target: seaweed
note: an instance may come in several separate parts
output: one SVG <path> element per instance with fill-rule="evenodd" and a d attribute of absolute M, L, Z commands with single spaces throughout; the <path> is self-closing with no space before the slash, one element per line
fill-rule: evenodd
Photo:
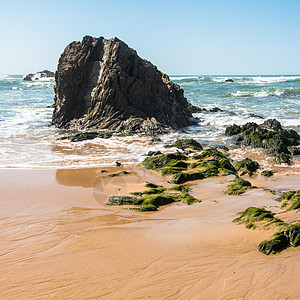
<path fill-rule="evenodd" d="M 252 160 L 248 158 L 246 158 L 240 161 L 235 163 L 234 165 L 236 169 L 240 174 L 241 176 L 247 174 L 250 176 L 252 176 L 255 171 L 259 168 L 259 164 L 255 161 Z"/>
<path fill-rule="evenodd" d="M 187 156 L 184 155 L 179 153 L 166 153 L 168 154 L 154 155 L 156 156 L 147 157 L 142 163 L 142 164 L 146 169 L 155 170 L 159 172 L 163 175 L 170 175 L 181 172 L 182 171 L 187 169 L 189 165 L 189 164 L 183 161 L 183 160 L 187 160 Z"/>
<path fill-rule="evenodd" d="M 110 177 L 116 177 L 117 176 L 129 174 L 127 171 L 119 171 L 121 172 L 114 173 L 107 175 Z"/>
<path fill-rule="evenodd" d="M 270 154 L 274 156 L 276 161 L 280 163 L 284 163 L 291 164 L 291 155 L 297 155 L 300 153 L 299 148 L 295 147 L 299 145 L 299 141 L 300 137 L 296 131 L 292 130 L 288 130 L 282 129 L 281 125 L 275 118 L 270 120 L 266 120 L 263 124 L 259 125 L 255 123 L 248 123 L 242 126 L 239 126 L 235 124 L 226 128 L 225 133 L 227 136 L 235 135 L 237 142 L 243 141 L 247 145 L 256 148 L 263 148 L 267 149 Z"/>
<path fill-rule="evenodd" d="M 280 198 L 277 199 L 281 202 L 282 202 L 282 204 L 281 208 L 283 209 L 283 207 L 287 211 L 295 210 L 300 209 L 300 190 L 296 190 L 298 191 L 289 191 L 282 194 Z"/>
<path fill-rule="evenodd" d="M 275 214 L 270 211 L 263 209 L 265 208 L 250 207 L 245 210 L 245 211 L 241 212 L 239 217 L 236 218 L 232 221 L 241 224 L 245 224 L 246 228 L 251 229 L 249 228 L 255 229 L 258 227 L 269 227 L 272 225 L 284 225 L 283 221 L 277 218 L 273 218 Z"/>
<path fill-rule="evenodd" d="M 241 178 L 238 177 L 233 180 L 230 181 L 230 184 L 227 185 L 227 190 L 225 193 L 229 195 L 239 195 L 245 193 L 245 191 L 251 188 L 253 188 L 250 182 Z"/>
<path fill-rule="evenodd" d="M 141 212 L 146 211 L 155 211 L 158 207 L 176 202 L 182 201 L 184 203 L 189 205 L 195 202 L 200 202 L 199 200 L 192 196 L 188 194 L 188 188 L 182 185 L 176 185 L 170 188 L 165 188 L 162 186 L 147 182 L 145 185 L 148 189 L 144 191 L 140 192 L 136 192 L 130 193 L 137 197 L 123 196 L 113 196 L 109 198 L 109 205 L 131 205 L 130 209 Z"/>
<path fill-rule="evenodd" d="M 179 139 L 174 143 L 170 145 L 165 145 L 166 148 L 175 147 L 184 150 L 187 148 L 188 148 L 199 151 L 203 149 L 202 145 L 195 140 L 193 139 Z"/>
<path fill-rule="evenodd" d="M 258 246 L 258 250 L 263 253 L 267 255 L 271 254 L 275 254 L 280 252 L 291 246 L 296 247 L 300 245 L 300 221 L 297 222 L 293 224 L 286 224 L 281 230 L 277 232 L 269 239 L 262 241 Z"/>
<path fill-rule="evenodd" d="M 267 177 L 271 177 L 273 174 L 274 173 L 270 170 L 263 170 L 261 173 L 261 175 Z"/>

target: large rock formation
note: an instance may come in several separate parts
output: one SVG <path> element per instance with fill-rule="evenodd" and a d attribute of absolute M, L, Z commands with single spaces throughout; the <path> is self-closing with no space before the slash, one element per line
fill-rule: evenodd
<path fill-rule="evenodd" d="M 176 84 L 170 81 L 168 76 L 159 71 L 152 63 L 139 57 L 134 49 L 130 48 L 123 42 L 117 38 L 108 39 L 85 36 L 81 42 L 73 42 L 66 47 L 60 58 L 56 74 L 55 101 L 52 124 L 61 128 L 93 128 L 115 130 L 126 130 L 134 132 L 144 132 L 149 133 L 162 132 L 169 128 L 178 129 L 193 124 L 194 120 L 188 107 L 188 103 L 183 94 L 183 90 Z"/>

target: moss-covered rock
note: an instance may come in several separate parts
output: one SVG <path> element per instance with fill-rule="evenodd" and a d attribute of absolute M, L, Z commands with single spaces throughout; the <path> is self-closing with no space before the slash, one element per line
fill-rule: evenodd
<path fill-rule="evenodd" d="M 246 228 L 251 229 L 249 228 L 255 229 L 258 227 L 270 227 L 274 225 L 278 226 L 279 225 L 284 225 L 283 221 L 274 217 L 275 214 L 270 211 L 263 209 L 265 208 L 250 207 L 245 210 L 245 211 L 240 213 L 240 214 L 241 215 L 232 221 L 235 222 L 239 224 L 245 224 Z"/>
<path fill-rule="evenodd" d="M 204 150 L 199 154 L 197 154 L 193 156 L 194 159 L 198 159 L 211 158 L 211 157 L 216 158 L 226 158 L 227 160 L 227 156 L 225 154 L 218 150 L 214 148 L 208 148 Z"/>
<path fill-rule="evenodd" d="M 258 250 L 263 253 L 267 255 L 272 254 L 270 253 L 275 254 L 279 252 L 280 252 L 288 247 L 289 247 L 289 243 L 288 239 L 285 235 L 277 234 L 272 237 L 272 238 L 262 241 L 258 246 Z"/>
<path fill-rule="evenodd" d="M 251 188 L 252 188 L 252 186 L 250 182 L 241 178 L 238 177 L 233 180 L 230 181 L 230 184 L 227 185 L 227 189 L 225 193 L 229 195 L 239 195 L 245 193 L 245 191 Z"/>
<path fill-rule="evenodd" d="M 119 171 L 121 172 L 114 173 L 107 175 L 110 177 L 114 177 L 122 175 L 125 175 L 130 174 L 126 171 Z"/>
<path fill-rule="evenodd" d="M 151 204 L 144 204 L 140 205 L 137 209 L 134 209 L 141 212 L 150 211 L 157 211 L 157 207 L 155 205 Z"/>
<path fill-rule="evenodd" d="M 205 178 L 205 177 L 202 172 L 181 172 L 176 174 L 175 174 L 172 179 L 171 182 L 175 184 L 181 184 L 189 181 L 200 180 Z"/>
<path fill-rule="evenodd" d="M 241 127 L 235 124 L 232 125 L 227 127 L 225 131 L 225 135 L 228 136 L 236 135 L 241 133 L 242 131 Z"/>
<path fill-rule="evenodd" d="M 252 160 L 248 158 L 246 158 L 240 161 L 235 163 L 234 165 L 236 169 L 240 174 L 241 176 L 247 174 L 250 176 L 252 176 L 255 171 L 259 168 L 259 164 L 255 161 Z"/>
<path fill-rule="evenodd" d="M 166 153 L 168 154 L 164 154 L 148 157 L 142 162 L 142 165 L 146 168 L 151 170 L 155 170 L 162 173 L 164 175 L 168 175 L 177 173 L 188 168 L 189 164 L 183 161 L 189 159 L 185 155 L 178 153 Z"/>
<path fill-rule="evenodd" d="M 200 202 L 200 201 L 186 192 L 182 192 L 184 193 L 181 193 L 180 197 L 180 201 L 181 201 L 186 204 L 189 205 L 190 205 L 196 202 Z"/>
<path fill-rule="evenodd" d="M 267 255 L 271 254 L 275 254 L 291 246 L 296 247 L 300 245 L 300 221 L 297 222 L 293 224 L 285 225 L 281 230 L 274 234 L 271 238 L 264 241 L 259 244 L 258 249 L 263 253 Z"/>
<path fill-rule="evenodd" d="M 291 155 L 295 155 L 297 151 L 295 147 L 299 145 L 299 141 L 300 137 L 296 131 L 292 130 L 286 130 L 282 129 L 281 124 L 277 120 L 273 119 L 274 120 L 267 120 L 260 126 L 255 123 L 248 123 L 242 126 L 234 125 L 227 127 L 225 133 L 227 135 L 237 135 L 237 141 L 243 141 L 247 145 L 256 148 L 263 148 L 267 149 L 270 154 L 274 156 L 277 162 L 282 163 L 286 163 L 290 164 Z"/>
<path fill-rule="evenodd" d="M 296 191 L 290 191 L 282 194 L 280 198 L 278 199 L 282 204 L 281 208 L 286 210 L 287 211 L 295 210 L 300 209 L 300 190 Z"/>
<path fill-rule="evenodd" d="M 193 139 L 180 139 L 176 141 L 176 142 L 171 145 L 167 145 L 164 147 L 175 147 L 184 150 L 187 148 L 188 148 L 199 151 L 203 149 L 202 145 L 200 143 Z"/>
<path fill-rule="evenodd" d="M 267 177 L 271 177 L 273 174 L 274 173 L 270 170 L 265 170 L 261 172 L 261 175 Z"/>
<path fill-rule="evenodd" d="M 170 188 L 168 189 L 171 190 L 184 192 L 188 192 L 188 188 L 181 184 L 176 184 L 178 185 L 174 185 Z"/>
<path fill-rule="evenodd" d="M 109 205 L 131 205 L 130 209 L 137 211 L 155 211 L 158 207 L 172 203 L 181 201 L 182 202 L 189 205 L 195 202 L 200 202 L 199 200 L 192 196 L 188 194 L 188 189 L 182 185 L 176 185 L 170 188 L 165 188 L 162 186 L 147 182 L 145 185 L 148 189 L 144 191 L 140 192 L 136 192 L 130 193 L 137 197 L 123 196 L 113 196 L 109 198 Z"/>

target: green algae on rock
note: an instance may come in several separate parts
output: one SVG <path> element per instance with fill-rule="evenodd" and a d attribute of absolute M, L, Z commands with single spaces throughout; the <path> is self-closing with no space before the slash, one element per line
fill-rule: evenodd
<path fill-rule="evenodd" d="M 293 224 L 285 225 L 281 230 L 276 233 L 269 239 L 262 241 L 258 246 L 258 250 L 263 253 L 267 255 L 271 254 L 275 254 L 280 252 L 291 246 L 296 247 L 300 245 L 300 221 L 297 222 Z"/>
<path fill-rule="evenodd" d="M 230 184 L 227 185 L 227 189 L 225 193 L 229 195 L 240 195 L 246 192 L 246 190 L 253 188 L 250 182 L 241 178 L 238 177 L 230 181 Z"/>
<path fill-rule="evenodd" d="M 263 148 L 267 149 L 270 154 L 273 155 L 278 163 L 285 163 L 290 164 L 290 160 L 292 155 L 298 154 L 298 148 L 294 147 L 299 145 L 300 137 L 296 131 L 292 130 L 288 130 L 282 129 L 281 124 L 277 120 L 273 119 L 274 120 L 266 120 L 263 124 L 259 125 L 255 123 L 248 123 L 242 126 L 239 126 L 235 124 L 226 128 L 225 133 L 228 136 L 237 135 L 236 140 L 239 142 L 243 141 L 247 145 L 256 148 Z"/>
<path fill-rule="evenodd" d="M 272 237 L 261 242 L 258 246 L 258 250 L 263 253 L 267 255 L 271 254 L 275 254 L 282 251 L 291 246 L 296 247 L 300 245 L 300 220 L 290 224 L 288 224 L 277 218 L 273 216 L 276 214 L 263 208 L 249 207 L 244 211 L 239 214 L 241 215 L 232 221 L 241 224 L 245 224 L 245 227 L 249 229 L 264 228 L 268 229 L 276 227 L 279 227 L 279 229 Z"/>
<path fill-rule="evenodd" d="M 146 169 L 155 170 L 159 172 L 163 175 L 169 175 L 181 172 L 182 170 L 186 170 L 187 169 L 189 164 L 183 161 L 189 159 L 186 155 L 178 153 L 166 153 L 168 154 L 154 155 L 156 156 L 147 157 L 142 163 L 142 164 Z"/>
<path fill-rule="evenodd" d="M 242 176 L 246 174 L 247 174 L 250 176 L 252 176 L 255 171 L 259 168 L 259 164 L 257 162 L 252 160 L 248 158 L 246 158 L 240 161 L 235 163 L 234 165 L 236 169 L 240 174 Z"/>
<path fill-rule="evenodd" d="M 263 170 L 261 173 L 261 175 L 267 177 L 271 177 L 273 174 L 274 173 L 270 170 Z"/>
<path fill-rule="evenodd" d="M 232 221 L 235 222 L 239 224 L 245 224 L 245 228 L 251 229 L 249 228 L 255 229 L 259 227 L 264 227 L 264 228 L 273 226 L 274 225 L 278 226 L 279 225 L 284 225 L 283 221 L 279 219 L 274 217 L 275 214 L 270 211 L 263 209 L 265 208 L 249 207 L 244 211 L 239 214 L 241 215 Z"/>
<path fill-rule="evenodd" d="M 165 145 L 166 148 L 175 147 L 184 150 L 187 148 L 194 149 L 192 150 L 197 150 L 199 151 L 203 149 L 202 145 L 200 143 L 193 139 L 179 139 L 174 143 L 170 145 Z"/>
<path fill-rule="evenodd" d="M 121 172 L 114 173 L 107 175 L 110 177 L 114 177 L 122 175 L 125 175 L 130 174 L 126 171 L 119 171 Z"/>
<path fill-rule="evenodd" d="M 188 189 L 182 185 L 176 185 L 167 189 L 162 186 L 147 182 L 145 185 L 148 189 L 144 191 L 140 192 L 134 192 L 130 194 L 137 196 L 136 197 L 124 196 L 113 196 L 109 198 L 110 204 L 108 205 L 131 205 L 130 209 L 141 212 L 148 211 L 155 211 L 158 207 L 170 204 L 174 202 L 182 202 L 189 205 L 196 202 L 202 202 L 197 199 L 188 193 Z"/>
<path fill-rule="evenodd" d="M 291 191 L 283 193 L 279 199 L 278 200 L 283 203 L 282 204 L 281 208 L 286 210 L 287 211 L 295 210 L 300 209 L 300 190 L 296 191 Z"/>

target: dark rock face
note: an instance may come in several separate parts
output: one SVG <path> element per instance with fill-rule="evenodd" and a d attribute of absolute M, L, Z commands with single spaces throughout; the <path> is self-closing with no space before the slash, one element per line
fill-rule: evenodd
<path fill-rule="evenodd" d="M 55 76 L 54 72 L 48 71 L 49 70 L 46 70 L 38 72 L 34 74 L 31 74 L 33 73 L 27 75 L 22 79 L 25 81 L 33 81 L 38 80 L 42 78 L 51 78 Z"/>
<path fill-rule="evenodd" d="M 109 129 L 114 131 L 123 130 L 134 132 L 156 133 L 163 132 L 169 128 L 177 129 L 191 125 L 195 123 L 188 108 L 188 103 L 183 94 L 183 90 L 176 84 L 170 81 L 168 76 L 159 71 L 152 63 L 139 57 L 136 52 L 119 39 L 115 38 L 107 40 L 102 37 L 98 38 L 87 36 L 80 42 L 73 42 L 66 47 L 60 58 L 57 71 L 55 77 L 56 81 L 55 94 L 55 107 L 53 115 L 52 124 L 61 128 L 68 128 L 73 127 L 82 129 L 87 128 Z"/>

